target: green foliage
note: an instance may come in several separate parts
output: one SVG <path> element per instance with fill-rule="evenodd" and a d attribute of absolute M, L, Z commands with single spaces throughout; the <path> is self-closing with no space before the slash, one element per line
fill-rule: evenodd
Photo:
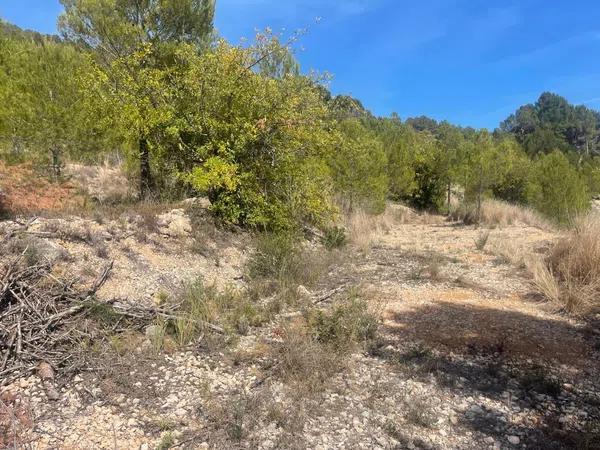
<path fill-rule="evenodd" d="M 335 305 L 332 311 L 314 310 L 308 314 L 307 321 L 311 336 L 317 342 L 332 346 L 336 351 L 340 351 L 358 343 L 364 343 L 373 340 L 376 336 L 379 324 L 377 317 L 370 311 L 367 302 L 356 292 L 351 292 L 347 298 Z"/>
<path fill-rule="evenodd" d="M 376 123 L 372 123 L 372 127 L 375 131 L 382 142 L 387 156 L 387 165 L 386 169 L 389 182 L 388 190 L 391 198 L 397 200 L 408 198 L 412 193 L 416 187 L 415 172 L 413 168 L 413 162 L 416 148 L 420 148 L 421 136 L 410 127 L 403 124 L 397 119 L 381 119 Z"/>
<path fill-rule="evenodd" d="M 214 212 L 226 222 L 260 229 L 277 231 L 288 230 L 303 222 L 323 224 L 331 219 L 335 211 L 332 203 L 333 189 L 327 158 L 338 135 L 329 132 L 327 120 L 328 111 L 313 80 L 298 76 L 285 76 L 279 80 L 267 77 L 247 69 L 253 64 L 255 48 L 244 49 L 221 42 L 212 50 L 201 56 L 189 55 L 189 69 L 182 87 L 188 94 L 181 99 L 180 108 L 185 111 L 191 125 L 184 124 L 179 147 L 164 157 L 179 165 L 184 178 L 194 189 L 208 195 Z"/>
<path fill-rule="evenodd" d="M 286 234 L 266 234 L 259 237 L 257 248 L 255 252 L 249 260 L 249 273 L 252 278 L 281 278 L 283 274 L 289 271 L 292 265 L 298 256 L 299 250 L 297 242 L 292 235 Z"/>
<path fill-rule="evenodd" d="M 381 143 L 374 134 L 370 132 L 356 120 L 347 119 L 339 124 L 341 134 L 332 155 L 331 164 L 336 191 L 344 200 L 345 209 L 350 210 L 360 207 L 377 213 L 385 210 L 385 201 L 387 194 L 386 156 Z"/>
<path fill-rule="evenodd" d="M 528 189 L 528 199 L 540 212 L 560 222 L 565 222 L 570 219 L 576 214 L 588 208 L 590 199 L 586 184 L 583 178 L 569 162 L 563 153 L 555 151 L 549 154 L 541 156 L 534 162 L 531 179 Z"/>
<path fill-rule="evenodd" d="M 530 160 L 515 140 L 510 138 L 505 138 L 495 144 L 497 145 L 500 159 L 496 161 L 499 176 L 494 179 L 491 185 L 491 191 L 496 198 L 512 203 L 525 204 L 527 201 L 527 185 L 531 168 L 531 162 Z"/>
<path fill-rule="evenodd" d="M 341 210 L 365 209 L 376 214 L 384 210 L 386 198 L 408 202 L 417 208 L 441 210 L 446 202 L 449 210 L 453 193 L 465 191 L 465 202 L 475 205 L 479 217 L 483 198 L 490 196 L 516 203 L 530 204 L 561 221 L 586 207 L 590 194 L 600 194 L 600 164 L 594 156 L 600 148 L 600 114 L 583 106 L 574 106 L 555 94 L 544 93 L 535 104 L 521 107 L 493 133 L 458 127 L 423 116 L 402 121 L 394 114 L 389 118 L 375 118 L 359 100 L 347 95 L 333 96 L 326 87 L 327 76 L 302 76 L 292 48 L 299 34 L 286 38 L 266 28 L 251 45 L 235 46 L 216 38 L 213 30 L 214 0 L 62 0 L 65 9 L 58 26 L 64 39 L 28 32 L 0 21 L 0 147 L 5 158 L 12 161 L 31 160 L 54 169 L 57 177 L 66 158 L 85 160 L 99 159 L 105 152 L 116 150 L 127 155 L 127 167 L 139 175 L 139 195 L 166 198 L 200 194 L 208 196 L 214 215 L 224 223 L 287 236 L 308 224 L 324 229 L 326 247 L 343 246 L 343 232 L 331 227 Z M 278 263 L 272 270 L 294 270 L 272 250 L 267 251 Z M 268 260 L 257 264 L 268 271 Z M 555 149 L 571 158 L 556 156 Z M 293 256 L 296 250 L 283 246 Z"/>
<path fill-rule="evenodd" d="M 593 196 L 598 196 L 600 193 L 600 157 L 595 157 L 595 158 L 584 161 L 581 167 L 581 173 L 586 181 L 589 193 Z"/>
<path fill-rule="evenodd" d="M 165 146 L 177 138 L 181 111 L 176 110 L 176 96 L 182 94 L 176 87 L 186 66 L 186 57 L 192 52 L 198 52 L 208 47 L 213 31 L 214 0 L 174 0 L 152 1 L 122 0 L 61 0 L 65 10 L 59 19 L 59 29 L 66 39 L 93 51 L 99 64 L 95 73 L 89 80 L 88 88 L 94 100 L 110 113 L 111 121 L 108 125 L 119 130 L 135 150 L 129 156 L 139 162 L 140 196 L 147 197 L 154 186 L 152 174 L 152 163 L 157 154 L 164 151 Z"/>
<path fill-rule="evenodd" d="M 334 226 L 335 227 L 330 227 L 325 230 L 322 240 L 323 245 L 329 250 L 343 247 L 346 245 L 347 241 L 346 231 L 342 227 Z"/>
<path fill-rule="evenodd" d="M 28 40 L 12 40 L 0 38 L 0 104 L 0 132 L 9 143 L 11 153 L 27 152 L 29 158 L 54 168 L 55 175 L 60 175 L 64 155 L 80 156 L 85 149 L 89 152 L 103 145 L 103 139 L 96 134 L 95 117 L 93 111 L 88 110 L 80 100 L 83 94 L 82 78 L 91 71 L 91 61 L 88 55 L 78 51 L 74 47 L 43 38 L 38 41 Z"/>
<path fill-rule="evenodd" d="M 532 156 L 541 153 L 548 153 L 556 149 L 566 152 L 574 151 L 587 155 L 594 153 L 598 148 L 600 127 L 600 115 L 584 106 L 574 106 L 558 95 L 546 92 L 542 94 L 535 104 L 526 105 L 520 108 L 500 125 L 502 130 L 512 133 Z"/>

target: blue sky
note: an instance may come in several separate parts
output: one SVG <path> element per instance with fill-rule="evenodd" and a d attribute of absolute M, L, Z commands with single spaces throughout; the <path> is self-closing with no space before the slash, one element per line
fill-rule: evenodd
<path fill-rule="evenodd" d="M 403 118 L 423 114 L 457 124 L 493 128 L 520 105 L 535 101 L 541 92 L 548 90 L 561 94 L 574 103 L 583 103 L 600 110 L 600 3 L 596 0 L 526 0 L 510 1 L 488 0 L 325 0 L 217 0 L 216 26 L 221 34 L 236 44 L 243 37 L 252 37 L 256 28 L 270 27 L 275 31 L 291 32 L 299 28 L 310 27 L 296 50 L 304 70 L 329 71 L 334 77 L 330 88 L 335 92 L 354 95 L 376 114 L 385 115 L 396 112 Z M 57 16 L 62 8 L 57 0 L 0 0 L 0 16 L 20 26 L 45 32 L 54 32 Z"/>

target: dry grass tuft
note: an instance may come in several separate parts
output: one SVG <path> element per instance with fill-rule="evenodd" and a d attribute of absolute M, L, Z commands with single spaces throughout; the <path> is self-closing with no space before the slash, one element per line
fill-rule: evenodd
<path fill-rule="evenodd" d="M 348 238 L 350 243 L 357 248 L 364 251 L 368 250 L 378 238 L 380 236 L 389 233 L 393 225 L 394 219 L 387 209 L 385 213 L 378 215 L 373 215 L 361 210 L 357 210 L 349 214 L 345 218 L 345 225 L 348 232 Z"/>
<path fill-rule="evenodd" d="M 527 264 L 526 264 L 531 255 L 524 247 L 517 244 L 512 240 L 504 236 L 496 235 L 492 241 L 491 239 L 489 246 L 491 252 L 505 262 L 521 268 L 525 268 Z"/>
<path fill-rule="evenodd" d="M 564 310 L 571 313 L 582 315 L 592 313 L 600 309 L 600 215 L 596 213 L 591 213 L 575 220 L 573 228 L 569 234 L 556 243 L 546 260 L 533 259 L 528 265 L 532 275 L 534 284 L 537 289 L 544 297 Z"/>
<path fill-rule="evenodd" d="M 498 200 L 488 199 L 483 202 L 481 209 L 481 214 L 478 219 L 475 205 L 460 204 L 451 211 L 451 218 L 469 224 L 474 224 L 478 223 L 490 226 L 506 226 L 518 224 L 535 227 L 546 230 L 552 229 L 552 225 L 538 213 L 532 209 Z"/>
<path fill-rule="evenodd" d="M 481 233 L 475 241 L 475 243 L 477 250 L 482 251 L 484 250 L 488 242 L 490 236 L 490 232 L 489 231 Z"/>
<path fill-rule="evenodd" d="M 380 321 L 379 315 L 356 290 L 352 290 L 347 296 L 335 303 L 331 310 L 326 311 L 314 308 L 305 312 L 304 317 L 284 327 L 280 334 L 282 339 L 273 347 L 273 355 L 279 376 L 294 387 L 298 393 L 310 394 L 322 390 L 331 378 L 344 367 L 348 355 L 361 346 L 367 347 L 376 339 Z"/>
<path fill-rule="evenodd" d="M 112 164 L 107 160 L 103 164 L 95 166 L 89 166 L 77 164 L 69 164 L 67 167 L 67 172 L 81 189 L 87 192 L 90 197 L 102 204 L 111 204 L 129 201 L 135 197 L 135 188 L 123 168 L 123 164 Z"/>
<path fill-rule="evenodd" d="M 418 213 L 411 209 L 403 205 L 396 203 L 389 203 L 384 213 L 377 215 L 371 214 L 362 210 L 357 210 L 344 216 L 344 224 L 347 231 L 349 244 L 363 251 L 367 250 L 379 240 L 383 236 L 389 234 L 395 225 L 400 224 L 429 224 L 439 222 L 444 219 L 440 216 L 424 213 Z"/>

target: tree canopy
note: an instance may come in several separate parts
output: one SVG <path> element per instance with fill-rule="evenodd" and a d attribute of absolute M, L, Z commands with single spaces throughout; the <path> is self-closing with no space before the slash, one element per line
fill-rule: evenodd
<path fill-rule="evenodd" d="M 587 207 L 591 196 L 600 194 L 600 114 L 584 106 L 574 106 L 558 95 L 544 92 L 535 104 L 522 106 L 493 132 L 460 127 L 423 116 L 401 120 L 400 116 L 376 117 L 356 97 L 329 92 L 329 76 L 304 73 L 293 53 L 298 34 L 287 37 L 265 29 L 250 42 L 235 46 L 218 36 L 213 28 L 215 5 L 213 0 L 61 0 L 66 10 L 59 20 L 60 36 L 43 36 L 0 21 L 0 155 L 30 159 L 52 169 L 56 178 L 64 161 L 99 159 L 114 151 L 124 156 L 133 179 L 138 178 L 140 197 L 180 198 L 189 195 L 207 195 L 214 214 L 224 223 L 264 230 L 289 230 L 308 224 L 327 228 L 342 210 L 364 209 L 376 213 L 383 210 L 388 199 L 406 202 L 418 208 L 449 212 L 456 197 L 479 206 L 486 196 L 529 205 L 560 221 Z"/>

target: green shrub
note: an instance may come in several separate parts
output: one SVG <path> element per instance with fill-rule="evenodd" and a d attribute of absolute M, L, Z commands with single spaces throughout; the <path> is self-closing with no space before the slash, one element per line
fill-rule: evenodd
<path fill-rule="evenodd" d="M 528 187 L 528 199 L 532 205 L 545 215 L 562 223 L 566 222 L 578 213 L 584 211 L 589 208 L 590 198 L 585 181 L 570 163 L 565 155 L 557 150 L 549 154 L 541 156 L 534 164 L 532 177 Z"/>
<path fill-rule="evenodd" d="M 329 250 L 340 248 L 345 246 L 347 242 L 347 238 L 346 233 L 344 228 L 335 226 L 330 228 L 326 229 L 322 240 L 323 245 Z"/>
<path fill-rule="evenodd" d="M 249 272 L 251 278 L 266 278 L 281 279 L 294 270 L 294 263 L 300 252 L 297 240 L 292 235 L 279 233 L 275 234 L 267 233 L 259 236 L 257 247 L 250 259 L 248 264 Z"/>
<path fill-rule="evenodd" d="M 435 161 L 422 161 L 415 165 L 415 178 L 416 188 L 408 199 L 411 205 L 416 208 L 426 210 L 437 210 L 443 205 L 445 193 L 445 181 L 441 175 Z"/>
<path fill-rule="evenodd" d="M 286 234 L 264 234 L 259 236 L 257 247 L 255 251 L 248 260 L 248 275 L 254 284 L 265 283 L 269 284 L 281 293 L 285 291 L 290 292 L 295 292 L 297 285 L 303 285 L 308 287 L 314 284 L 325 269 L 332 262 L 332 257 L 319 250 L 307 248 L 303 248 L 300 242 L 294 235 Z"/>
<path fill-rule="evenodd" d="M 351 292 L 346 299 L 335 305 L 331 311 L 315 310 L 309 313 L 307 317 L 309 332 L 313 339 L 320 343 L 331 346 L 337 351 L 346 351 L 356 344 L 371 341 L 376 337 L 379 323 L 377 318 L 369 309 L 368 303 L 355 292 Z"/>

